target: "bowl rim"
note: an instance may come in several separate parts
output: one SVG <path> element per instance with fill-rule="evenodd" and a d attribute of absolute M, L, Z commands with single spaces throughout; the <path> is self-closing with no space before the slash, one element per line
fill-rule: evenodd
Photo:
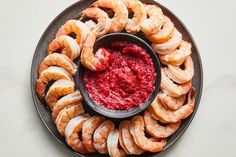
<path fill-rule="evenodd" d="M 131 117 L 136 115 L 140 113 L 148 107 L 154 100 L 160 88 L 161 78 L 161 65 L 158 57 L 154 50 L 153 50 L 149 44 L 142 39 L 134 35 L 126 33 L 120 32 L 115 32 L 117 33 L 113 33 L 107 34 L 97 39 L 94 45 L 95 49 L 100 45 L 96 44 L 103 40 L 107 40 L 109 41 L 105 43 L 108 44 L 115 41 L 121 41 L 120 38 L 125 37 L 124 41 L 138 45 L 145 49 L 147 54 L 151 57 L 154 67 L 156 74 L 155 80 L 154 87 L 153 91 L 151 92 L 146 101 L 141 104 L 137 107 L 134 107 L 128 110 L 115 110 L 109 109 L 103 106 L 96 103 L 89 95 L 89 93 L 86 88 L 85 85 L 83 76 L 86 69 L 81 63 L 82 62 L 78 61 L 78 68 L 77 73 L 75 79 L 78 79 L 77 83 L 76 83 L 86 104 L 94 111 L 99 114 L 109 118 L 116 119 L 123 119 Z M 109 38 L 114 38 L 116 37 L 118 38 L 111 41 Z"/>

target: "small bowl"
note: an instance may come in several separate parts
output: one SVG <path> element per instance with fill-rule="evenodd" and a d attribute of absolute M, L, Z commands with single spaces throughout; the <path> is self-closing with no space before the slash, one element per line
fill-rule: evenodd
<path fill-rule="evenodd" d="M 147 108 L 155 98 L 159 89 L 161 80 L 161 68 L 159 60 L 156 54 L 150 46 L 143 40 L 136 36 L 130 34 L 122 33 L 111 33 L 113 34 L 108 34 L 101 37 L 97 39 L 95 44 L 94 46 L 94 50 L 97 50 L 100 46 L 107 47 L 109 46 L 111 42 L 120 41 L 125 41 L 133 43 L 140 46 L 146 50 L 147 52 L 151 57 L 152 58 L 157 75 L 156 76 L 155 87 L 153 91 L 146 102 L 145 102 L 138 107 L 131 108 L 130 110 L 112 110 L 104 107 L 94 102 L 92 98 L 89 95 L 84 83 L 84 77 L 85 67 L 79 62 L 77 77 L 78 81 L 76 81 L 78 85 L 85 102 L 89 107 L 97 113 L 110 118 L 117 119 L 121 119 L 130 117 L 135 115 L 141 112 Z"/>

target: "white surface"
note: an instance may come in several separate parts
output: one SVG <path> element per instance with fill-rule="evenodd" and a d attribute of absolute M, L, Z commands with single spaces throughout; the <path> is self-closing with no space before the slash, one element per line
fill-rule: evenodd
<path fill-rule="evenodd" d="M 236 1 L 232 0 L 217 1 L 203 0 L 180 0 L 176 1 L 168 0 L 158 1 L 174 12 L 186 25 L 195 39 L 201 54 L 204 70 L 204 86 L 202 100 L 198 111 L 191 125 L 181 139 L 172 147 L 162 155 L 168 157 L 187 157 L 210 156 L 219 157 L 224 156 L 231 157 L 236 156 L 236 127 L 235 123 L 236 119 L 236 105 L 235 101 L 236 93 L 236 54 L 235 50 L 236 40 Z M 13 157 L 29 155 L 37 157 L 49 156 L 52 157 L 59 157 L 74 156 L 68 151 L 51 136 L 41 122 L 35 110 L 30 91 L 30 70 L 31 62 L 36 45 L 41 35 L 53 18 L 65 8 L 77 0 L 8 0 L 6 1 L 0 0 L 0 33 L 1 37 L 0 62 L 0 96 L 1 100 L 0 119 L 1 128 L 0 133 L 0 156 L 4 157 L 7 156 Z"/>

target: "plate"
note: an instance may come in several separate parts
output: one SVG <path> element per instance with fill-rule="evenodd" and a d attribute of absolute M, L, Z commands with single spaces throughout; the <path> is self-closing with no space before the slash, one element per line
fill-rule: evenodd
<path fill-rule="evenodd" d="M 65 146 L 69 150 L 74 153 L 80 156 L 92 157 L 105 156 L 96 153 L 94 154 L 82 155 L 72 150 L 66 143 L 64 137 L 60 135 L 51 119 L 51 112 L 44 101 L 39 98 L 36 93 L 35 88 L 35 83 L 38 76 L 37 71 L 38 67 L 43 59 L 45 58 L 49 42 L 53 40 L 57 31 L 66 21 L 75 17 L 83 10 L 91 5 L 91 4 L 97 0 L 80 0 L 67 8 L 56 17 L 50 24 L 45 31 L 41 37 L 35 50 L 32 62 L 31 69 L 31 87 L 32 97 L 37 111 L 43 123 L 46 127 L 49 132 L 55 137 L 55 139 Z M 193 85 L 196 89 L 196 93 L 195 97 L 196 99 L 194 111 L 187 119 L 183 120 L 180 127 L 175 134 L 168 138 L 167 143 L 163 151 L 170 147 L 183 134 L 190 124 L 196 113 L 199 105 L 202 91 L 203 83 L 203 72 L 201 60 L 198 50 L 193 38 L 190 33 L 182 22 L 169 10 L 165 7 L 158 3 L 152 0 L 140 0 L 145 3 L 158 5 L 162 9 L 164 14 L 168 16 L 174 23 L 176 28 L 182 33 L 184 39 L 192 44 L 192 54 L 191 54 L 194 64 L 194 69 L 195 73 L 192 81 Z M 158 156 L 158 154 L 149 153 L 145 153 L 140 156 Z"/>

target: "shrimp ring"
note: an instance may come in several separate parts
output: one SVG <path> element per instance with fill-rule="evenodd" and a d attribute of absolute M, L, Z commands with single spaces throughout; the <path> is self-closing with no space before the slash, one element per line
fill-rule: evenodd
<path fill-rule="evenodd" d="M 85 24 L 89 24 L 90 29 L 95 33 L 96 37 L 99 37 L 105 35 L 107 32 L 108 34 L 109 28 L 110 30 L 111 21 L 107 13 L 100 9 L 95 7 L 90 7 L 92 8 L 88 8 L 83 11 L 82 12 L 82 16 L 81 16 L 82 18 L 86 17 L 95 18 L 98 22 L 97 24 L 88 22 L 86 23 L 85 21 Z"/>
<path fill-rule="evenodd" d="M 124 0 L 122 1 L 126 4 L 127 8 L 132 10 L 134 14 L 133 13 L 133 17 L 132 19 L 128 19 L 126 26 L 125 25 L 126 32 L 131 33 L 136 33 L 140 31 L 140 27 L 141 25 L 147 17 L 147 15 L 145 7 L 143 4 L 143 3 L 138 0 Z"/>
<path fill-rule="evenodd" d="M 75 39 L 78 44 L 78 45 L 82 47 L 85 40 L 87 36 L 90 31 L 89 27 L 82 22 L 78 20 L 68 20 L 58 31 L 56 34 L 56 38 L 62 35 L 68 35 L 72 33 L 75 33 L 76 35 L 76 39 Z"/>
<path fill-rule="evenodd" d="M 83 126 L 82 131 L 82 140 L 83 144 L 89 153 L 90 152 L 96 152 L 96 151 L 93 145 L 93 138 L 92 136 L 94 132 L 103 121 L 105 121 L 105 118 L 103 117 L 98 116 L 94 116 L 92 117 L 87 120 L 86 121 Z"/>
<path fill-rule="evenodd" d="M 60 133 L 63 137 L 65 133 L 65 129 L 69 121 L 73 118 L 79 115 L 84 113 L 84 109 L 83 108 L 82 103 L 78 102 L 80 103 L 77 103 L 77 104 L 65 107 L 63 110 L 61 110 L 56 119 L 55 122 L 57 128 L 59 133 Z"/>
<path fill-rule="evenodd" d="M 51 66 L 58 66 L 66 70 L 69 74 L 73 76 L 73 74 L 74 76 L 77 70 L 77 65 L 75 64 L 65 55 L 57 53 L 53 53 L 51 54 L 44 58 L 44 59 L 40 65 L 38 69 L 38 73 L 40 76 L 40 73 L 46 69 Z"/>
<path fill-rule="evenodd" d="M 146 35 L 150 35 L 156 33 L 161 27 L 163 23 L 163 13 L 160 7 L 159 7 L 155 5 L 145 5 L 145 7 L 147 14 L 149 18 L 148 18 L 145 20 L 144 21 L 141 25 L 141 29 L 144 33 Z"/>
<path fill-rule="evenodd" d="M 120 122 L 119 127 L 119 140 L 121 147 L 125 150 L 127 154 L 132 154 L 139 155 L 143 153 L 145 151 L 139 147 L 139 146 L 135 144 L 134 140 L 130 132 L 130 121 L 125 120 L 125 121 Z"/>
<path fill-rule="evenodd" d="M 72 37 L 66 35 L 62 35 L 56 38 L 52 41 L 51 42 L 48 47 L 48 54 L 50 54 L 58 50 L 62 49 L 62 52 L 61 53 L 66 55 L 67 56 L 72 60 L 76 59 L 80 54 L 81 49 L 79 45 L 77 43 Z"/>
<path fill-rule="evenodd" d="M 192 82 L 190 81 L 184 84 L 176 84 L 170 79 L 166 73 L 166 69 L 165 68 L 161 68 L 162 77 L 161 78 L 161 84 L 160 88 L 166 93 L 170 96 L 174 97 L 178 97 L 185 94 L 190 90 L 192 86 Z"/>
<path fill-rule="evenodd" d="M 63 79 L 72 81 L 73 79 L 69 73 L 62 68 L 54 66 L 52 66 L 44 70 L 40 73 L 39 77 L 36 82 L 36 91 L 39 96 L 44 97 L 45 95 L 45 91 L 47 86 L 50 81 L 55 80 Z"/>
<path fill-rule="evenodd" d="M 144 150 L 152 152 L 159 152 L 163 149 L 166 144 L 166 140 L 165 139 L 161 139 L 161 141 L 156 141 L 158 140 L 154 138 L 148 139 L 145 135 L 145 126 L 143 116 L 136 116 L 132 118 L 130 128 L 130 132 L 132 135 L 136 144 Z"/>
<path fill-rule="evenodd" d="M 93 71 L 101 71 L 108 67 L 111 60 L 111 55 L 107 50 L 103 48 L 99 48 L 95 53 L 95 55 L 94 56 L 93 50 L 94 50 L 93 48 L 96 38 L 95 34 L 92 32 L 90 32 L 84 44 L 81 56 L 81 63 L 87 68 Z"/>
<path fill-rule="evenodd" d="M 182 40 L 182 35 L 175 27 L 173 34 L 170 39 L 163 43 L 154 43 L 151 45 L 155 52 L 159 54 L 169 54 L 174 50 L 181 44 Z"/>
<path fill-rule="evenodd" d="M 156 138 L 166 138 L 170 136 L 176 132 L 179 127 L 181 123 L 180 121 L 175 123 L 170 123 L 165 126 L 160 125 L 158 122 L 158 120 L 154 119 L 151 115 L 151 113 L 147 110 L 145 110 L 144 115 L 144 119 L 146 130 L 148 133 Z"/>
<path fill-rule="evenodd" d="M 114 129 L 111 131 L 110 132 L 107 139 L 107 144 L 108 152 L 111 157 L 122 157 L 126 156 L 126 152 L 122 149 L 120 149 L 118 148 L 119 140 L 118 141 L 119 137 L 119 131 L 116 129 Z"/>
<path fill-rule="evenodd" d="M 54 106 L 52 112 L 52 120 L 55 121 L 57 117 L 61 110 L 62 110 L 66 107 L 74 104 L 78 104 L 77 103 L 82 101 L 82 97 L 79 91 L 77 89 L 76 91 L 63 97 L 57 101 L 57 102 Z"/>
<path fill-rule="evenodd" d="M 64 96 L 73 92 L 74 92 L 74 82 L 62 79 L 55 81 L 50 87 L 46 95 L 46 99 L 45 97 L 47 103 L 51 110 L 53 110 L 54 105 L 56 104 L 59 98 L 59 97 Z"/>
<path fill-rule="evenodd" d="M 165 42 L 172 36 L 174 29 L 174 25 L 172 21 L 166 16 L 164 16 L 163 23 L 162 27 L 154 34 L 150 35 L 146 35 L 146 39 L 147 38 L 152 42 L 157 43 L 161 43 Z"/>
<path fill-rule="evenodd" d="M 108 153 L 107 142 L 107 138 L 111 130 L 113 130 L 115 127 L 112 121 L 108 120 L 105 121 L 101 124 L 99 126 L 95 131 L 93 135 L 93 139 L 94 143 L 93 142 L 94 147 L 99 153 L 104 154 Z"/>
<path fill-rule="evenodd" d="M 93 5 L 93 6 L 98 7 L 109 8 L 113 10 L 114 12 L 114 16 L 111 20 L 111 24 L 109 32 L 111 33 L 115 32 L 119 32 L 123 30 L 128 20 L 128 12 L 127 8 L 124 3 L 120 0 L 115 0 L 117 1 L 111 0 L 97 0 Z"/>
<path fill-rule="evenodd" d="M 88 117 L 83 115 L 80 115 L 70 120 L 67 125 L 65 131 L 65 136 L 67 144 L 74 150 L 77 152 L 82 153 L 86 153 L 87 151 L 82 142 L 79 135 L 81 133 L 84 122 L 88 119 Z"/>
<path fill-rule="evenodd" d="M 184 68 L 186 69 L 182 70 L 182 68 L 175 66 L 169 64 L 168 67 L 167 69 L 166 67 L 166 72 L 169 78 L 178 83 L 181 84 L 185 83 L 189 81 L 193 78 L 194 72 L 194 68 L 192 59 L 190 56 L 185 60 L 184 64 Z"/>
<path fill-rule="evenodd" d="M 156 116 L 156 117 L 160 117 L 162 119 L 166 122 L 173 123 L 175 123 L 179 121 L 188 117 L 193 111 L 195 104 L 195 89 L 193 88 L 192 87 L 188 94 L 188 100 L 187 104 L 184 105 L 177 110 L 174 111 L 166 109 L 161 103 L 157 96 L 156 98 L 151 104 L 149 108 L 150 112 Z"/>
<path fill-rule="evenodd" d="M 179 96 L 181 97 L 172 97 L 168 95 L 164 92 L 160 91 L 157 96 L 158 96 L 159 99 L 163 106 L 167 108 L 168 109 L 172 110 L 176 110 L 178 109 L 184 104 L 185 100 L 185 95 Z"/>

